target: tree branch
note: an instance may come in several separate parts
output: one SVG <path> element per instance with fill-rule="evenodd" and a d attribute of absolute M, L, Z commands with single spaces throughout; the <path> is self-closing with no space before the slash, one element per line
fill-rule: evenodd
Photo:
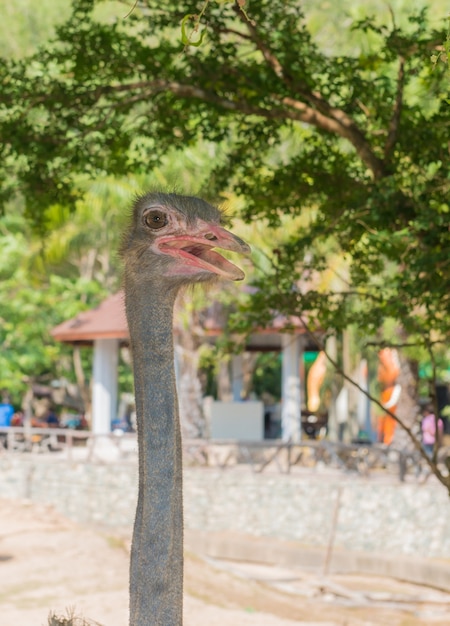
<path fill-rule="evenodd" d="M 276 120 L 289 120 L 302 122 L 347 139 L 354 147 L 361 159 L 371 171 L 376 180 L 386 175 L 384 163 L 375 155 L 361 130 L 356 125 L 353 120 L 342 111 L 334 108 L 320 98 L 319 94 L 302 94 L 304 98 L 315 102 L 317 108 L 312 107 L 297 99 L 290 97 L 281 97 L 275 94 L 270 94 L 274 101 L 279 103 L 280 107 L 268 108 L 251 105 L 244 100 L 232 99 L 221 96 L 214 92 L 196 86 L 163 79 L 156 79 L 152 81 L 143 81 L 98 87 L 90 91 L 86 91 L 82 96 L 89 96 L 94 95 L 97 100 L 103 95 L 115 93 L 142 90 L 141 98 L 166 91 L 183 98 L 190 98 L 204 101 L 229 111 Z M 37 100 L 35 95 L 30 93 L 29 99 L 39 102 L 54 98 L 54 94 L 40 95 Z M 137 102 L 140 98 L 137 93 L 133 98 Z M 327 115 L 321 112 L 319 107 L 327 111 Z"/>
<path fill-rule="evenodd" d="M 446 487 L 450 495 L 450 475 L 444 476 L 438 468 L 435 455 L 430 459 L 420 442 L 411 429 L 395 414 L 383 405 L 381 402 L 362 387 L 351 377 L 347 375 L 333 358 L 329 354 L 322 343 L 311 330 L 300 314 L 299 319 L 306 333 L 317 346 L 319 350 L 323 351 L 326 357 L 337 373 L 343 377 L 348 382 L 366 396 L 369 400 L 375 404 L 396 421 L 399 425 L 407 434 L 415 448 L 426 462 L 437 479 Z"/>
<path fill-rule="evenodd" d="M 384 149 L 384 157 L 386 161 L 388 161 L 396 144 L 403 103 L 403 93 L 404 89 L 405 73 L 404 69 L 405 65 L 405 60 L 402 56 L 400 59 L 397 78 L 397 92 L 392 115 L 388 130 L 388 134 Z"/>
<path fill-rule="evenodd" d="M 306 105 L 302 102 L 285 96 L 281 101 L 285 105 L 294 109 L 300 112 L 301 121 L 346 139 L 351 143 L 362 160 L 371 171 L 375 179 L 383 178 L 386 174 L 386 169 L 383 161 L 376 156 L 363 133 L 357 126 L 353 120 L 342 111 L 331 107 L 322 101 L 322 108 L 328 108 L 329 115 L 325 115 L 313 108 Z M 317 100 L 317 96 L 311 94 L 311 98 Z"/>
<path fill-rule="evenodd" d="M 353 120 L 343 112 L 326 105 L 333 114 L 332 118 L 298 100 L 288 97 L 280 98 L 272 93 L 272 97 L 280 102 L 280 108 L 271 109 L 250 105 L 246 102 L 241 100 L 231 100 L 196 86 L 158 79 L 154 81 L 109 87 L 108 90 L 119 90 L 145 87 L 150 88 L 153 93 L 167 91 L 182 97 L 199 99 L 216 105 L 227 110 L 272 119 L 300 121 L 345 138 L 351 142 L 361 159 L 372 172 L 375 179 L 383 177 L 386 173 L 384 164 L 373 152 L 364 135 L 357 127 Z M 318 100 L 317 96 L 311 94 L 311 98 Z"/>
<path fill-rule="evenodd" d="M 429 346 L 440 344 L 444 344 L 447 342 L 444 340 L 427 341 L 405 342 L 400 342 L 398 343 L 390 341 L 382 340 L 380 341 L 370 341 L 363 343 L 367 347 L 376 347 L 380 349 L 388 347 L 393 348 L 418 347 L 423 347 L 428 349 Z"/>
<path fill-rule="evenodd" d="M 374 153 L 364 134 L 359 128 L 351 117 L 341 109 L 333 107 L 325 100 L 319 92 L 313 92 L 304 85 L 295 84 L 292 78 L 266 43 L 259 37 L 256 27 L 243 18 L 242 13 L 236 8 L 236 12 L 240 19 L 244 22 L 255 45 L 278 78 L 293 91 L 298 94 L 313 106 L 308 106 L 303 102 L 293 98 L 285 97 L 281 99 L 282 104 L 302 112 L 302 121 L 349 140 L 362 160 L 372 172 L 375 179 L 379 179 L 386 175 L 386 170 L 383 162 Z"/>

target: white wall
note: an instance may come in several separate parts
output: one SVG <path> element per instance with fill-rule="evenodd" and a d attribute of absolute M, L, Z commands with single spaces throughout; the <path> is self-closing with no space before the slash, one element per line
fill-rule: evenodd
<path fill-rule="evenodd" d="M 212 439 L 235 439 L 249 441 L 260 441 L 264 439 L 264 408 L 262 402 L 244 401 L 246 402 L 221 402 L 217 401 L 212 403 L 211 408 L 211 426 L 210 433 Z"/>

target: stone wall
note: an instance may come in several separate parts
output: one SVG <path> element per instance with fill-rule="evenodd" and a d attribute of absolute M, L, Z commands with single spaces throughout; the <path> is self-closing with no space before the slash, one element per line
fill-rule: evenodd
<path fill-rule="evenodd" d="M 188 530 L 212 532 L 229 532 L 294 541 L 306 547 L 326 548 L 334 531 L 334 549 L 431 558 L 450 559 L 450 504 L 446 489 L 430 480 L 426 485 L 404 484 L 377 478 L 365 479 L 331 471 L 299 472 L 291 475 L 275 474 L 253 474 L 249 468 L 221 470 L 187 468 L 184 481 L 185 525 Z M 137 469 L 134 463 L 95 464 L 60 461 L 53 458 L 3 454 L 0 458 L 0 497 L 23 498 L 54 504 L 59 511 L 76 521 L 119 527 L 132 527 L 137 491 Z"/>

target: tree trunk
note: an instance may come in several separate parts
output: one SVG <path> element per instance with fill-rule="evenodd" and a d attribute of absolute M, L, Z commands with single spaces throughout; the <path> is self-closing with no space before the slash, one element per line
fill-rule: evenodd
<path fill-rule="evenodd" d="M 79 346 L 74 346 L 73 353 L 73 361 L 76 380 L 84 406 L 84 416 L 89 425 L 91 425 L 91 395 L 89 385 L 87 385 L 81 358 L 81 351 Z"/>
<path fill-rule="evenodd" d="M 230 364 L 228 359 L 225 357 L 220 360 L 217 377 L 217 386 L 218 400 L 228 402 L 232 400 L 232 389 L 230 371 Z"/>
<path fill-rule="evenodd" d="M 177 363 L 179 407 L 180 419 L 183 436 L 190 438 L 204 436 L 206 426 L 203 412 L 201 383 L 198 374 L 198 366 L 199 358 L 195 340 L 191 330 L 183 328 L 180 333 L 176 350 L 176 357 Z"/>
<path fill-rule="evenodd" d="M 258 353 L 254 352 L 243 352 L 243 397 L 248 398 L 252 390 L 253 380 L 253 376 L 258 355 Z"/>
<path fill-rule="evenodd" d="M 420 425 L 419 421 L 420 415 L 420 408 L 418 400 L 418 379 L 417 364 L 399 352 L 400 366 L 400 373 L 396 382 L 401 386 L 401 391 L 396 410 L 396 414 L 401 421 L 407 426 L 420 438 Z M 397 425 L 395 431 L 393 442 L 394 447 L 404 450 L 413 450 L 414 448 L 410 438 L 404 430 Z"/>

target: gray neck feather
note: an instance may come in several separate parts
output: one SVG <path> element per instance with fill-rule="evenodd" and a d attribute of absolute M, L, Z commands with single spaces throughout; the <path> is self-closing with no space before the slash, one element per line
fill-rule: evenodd
<path fill-rule="evenodd" d="M 183 564 L 182 452 L 174 369 L 173 328 L 173 307 L 177 290 L 166 291 L 156 282 L 139 283 L 128 275 L 125 286 L 126 309 L 133 357 L 139 454 L 139 493 L 132 544 L 130 574 L 130 626 L 182 626 Z"/>

